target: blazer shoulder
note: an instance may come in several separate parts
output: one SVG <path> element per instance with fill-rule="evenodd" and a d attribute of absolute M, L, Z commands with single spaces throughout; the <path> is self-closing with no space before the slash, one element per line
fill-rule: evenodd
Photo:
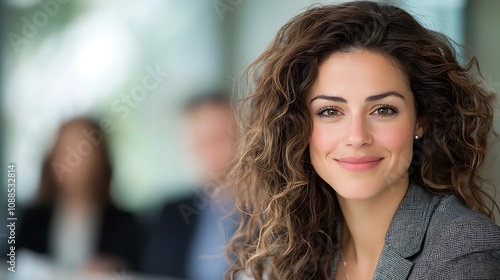
<path fill-rule="evenodd" d="M 429 225 L 428 234 L 428 238 L 438 239 L 436 243 L 448 246 L 449 250 L 458 249 L 461 253 L 482 251 L 483 250 L 500 250 L 500 227 L 481 213 L 472 210 L 463 205 L 457 197 L 451 195 L 441 200 L 434 213 Z"/>
<path fill-rule="evenodd" d="M 449 196 L 442 199 L 432 217 L 428 229 L 425 243 L 426 250 L 425 255 L 428 261 L 428 273 L 432 274 L 432 270 L 442 276 L 445 275 L 451 279 L 470 279 L 492 279 L 489 277 L 500 277 L 500 227 L 483 215 L 464 206 L 456 196 Z M 474 278 L 479 276 L 484 278 Z"/>

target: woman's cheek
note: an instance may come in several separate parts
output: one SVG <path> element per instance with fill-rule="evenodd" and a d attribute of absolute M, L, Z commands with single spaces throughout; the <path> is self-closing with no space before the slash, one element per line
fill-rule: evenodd
<path fill-rule="evenodd" d="M 413 143 L 414 136 L 412 130 L 410 130 L 410 126 L 406 124 L 407 125 L 394 126 L 388 131 L 379 134 L 378 140 L 379 144 L 389 151 L 397 162 L 397 165 L 401 165 L 397 169 L 405 168 L 410 164 L 412 159 Z"/>
<path fill-rule="evenodd" d="M 324 156 L 332 151 L 336 145 L 336 141 L 334 133 L 331 131 L 334 129 L 323 124 L 317 124 L 313 126 L 313 131 L 310 140 L 310 146 L 311 152 L 319 156 L 318 154 L 324 154 Z"/>

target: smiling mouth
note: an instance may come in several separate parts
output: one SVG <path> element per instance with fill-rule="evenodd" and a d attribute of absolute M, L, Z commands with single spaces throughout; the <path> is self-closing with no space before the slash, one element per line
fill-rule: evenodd
<path fill-rule="evenodd" d="M 384 159 L 380 157 L 364 156 L 366 157 L 347 157 L 334 160 L 339 163 L 340 166 L 349 171 L 353 171 L 356 172 L 369 170 L 374 168 Z"/>

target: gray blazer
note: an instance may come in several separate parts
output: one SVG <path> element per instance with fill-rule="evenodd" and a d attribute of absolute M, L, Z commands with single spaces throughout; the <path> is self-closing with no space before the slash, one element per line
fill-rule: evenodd
<path fill-rule="evenodd" d="M 374 279 L 467 279 L 500 279 L 500 228 L 482 215 L 467 208 L 461 204 L 458 198 L 452 195 L 438 195 L 432 194 L 419 185 L 411 183 L 405 196 L 395 214 L 386 235 L 384 247 L 374 275 Z M 335 275 L 339 257 L 336 255 L 332 275 Z"/>

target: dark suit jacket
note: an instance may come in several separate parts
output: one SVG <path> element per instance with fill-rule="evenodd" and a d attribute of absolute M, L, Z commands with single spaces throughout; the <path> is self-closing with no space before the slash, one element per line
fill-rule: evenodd
<path fill-rule="evenodd" d="M 200 197 L 193 195 L 167 203 L 160 212 L 160 216 L 153 222 L 147 236 L 141 264 L 140 271 L 147 274 L 166 276 L 181 278 L 186 278 L 186 273 L 189 255 L 189 251 L 198 224 L 201 208 L 196 201 Z"/>
<path fill-rule="evenodd" d="M 500 228 L 482 215 L 467 208 L 461 204 L 458 198 L 452 195 L 436 195 L 432 194 L 422 187 L 412 183 L 395 214 L 386 235 L 384 247 L 374 275 L 374 279 L 500 279 Z M 338 264 L 339 256 L 335 257 L 333 276 Z"/>
<path fill-rule="evenodd" d="M 139 225 L 134 217 L 130 213 L 120 210 L 114 206 L 110 206 L 105 209 L 101 222 L 97 249 L 97 253 L 108 256 L 115 256 L 125 261 L 128 265 L 127 269 L 136 269 L 141 247 L 142 236 Z M 23 213 L 20 219 L 21 223 L 16 242 L 19 248 L 26 248 L 36 252 L 50 255 L 49 249 L 50 231 L 50 226 L 52 218 L 54 214 L 54 207 L 50 206 L 37 206 L 26 209 Z"/>

